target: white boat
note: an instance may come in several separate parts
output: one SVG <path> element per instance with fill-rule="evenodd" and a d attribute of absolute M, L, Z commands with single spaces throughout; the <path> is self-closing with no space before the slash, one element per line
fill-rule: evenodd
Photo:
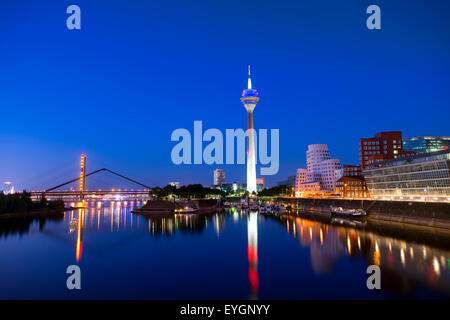
<path fill-rule="evenodd" d="M 338 207 L 330 206 L 330 211 L 331 215 L 337 215 L 349 217 L 362 217 L 366 216 L 366 214 L 365 210 L 361 209 L 346 209 L 342 207 Z"/>

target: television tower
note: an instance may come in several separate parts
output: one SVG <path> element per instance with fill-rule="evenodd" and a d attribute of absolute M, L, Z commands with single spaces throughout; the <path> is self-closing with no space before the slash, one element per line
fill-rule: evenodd
<path fill-rule="evenodd" d="M 253 126 L 253 111 L 255 107 L 259 100 L 259 92 L 252 88 L 251 78 L 250 71 L 250 64 L 248 67 L 248 88 L 242 91 L 241 99 L 240 99 L 247 111 L 248 117 L 248 129 L 247 152 L 247 191 L 250 193 L 257 191 L 256 180 L 256 162 L 255 147 L 254 143 L 255 139 L 255 134 Z"/>

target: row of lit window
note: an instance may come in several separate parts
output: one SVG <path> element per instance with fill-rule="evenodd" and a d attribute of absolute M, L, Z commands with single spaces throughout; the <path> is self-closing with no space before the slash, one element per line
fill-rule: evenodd
<path fill-rule="evenodd" d="M 425 189 L 430 188 L 446 188 L 450 187 L 450 180 L 439 180 L 435 181 L 418 181 L 408 182 L 388 183 L 384 183 L 372 184 L 368 182 L 367 183 L 368 188 L 371 189 L 387 189 L 398 188 L 402 189 L 415 188 L 421 188 Z"/>
<path fill-rule="evenodd" d="M 370 192 L 372 196 L 386 195 L 392 195 L 396 196 L 400 195 L 404 196 L 415 195 L 422 195 L 426 196 L 435 195 L 441 195 L 450 196 L 450 188 L 443 188 L 429 189 L 428 191 L 424 191 L 424 189 L 420 188 L 418 189 L 411 189 L 401 190 L 401 193 L 399 194 L 399 190 L 395 189 L 378 189 L 370 190 Z"/>
<path fill-rule="evenodd" d="M 410 174 L 402 174 L 394 175 L 379 177 L 372 177 L 365 179 L 373 183 L 387 182 L 400 181 L 415 181 L 419 180 L 442 179 L 450 179 L 448 172 L 443 170 L 439 170 L 441 171 L 421 172 Z"/>
<path fill-rule="evenodd" d="M 387 168 L 382 168 L 370 171 L 363 174 L 367 177 L 384 175 L 388 175 L 404 173 L 421 172 L 425 171 L 442 170 L 447 170 L 448 168 L 446 162 L 440 161 L 442 162 L 436 162 L 421 164 L 417 164 L 406 166 L 393 167 Z"/>

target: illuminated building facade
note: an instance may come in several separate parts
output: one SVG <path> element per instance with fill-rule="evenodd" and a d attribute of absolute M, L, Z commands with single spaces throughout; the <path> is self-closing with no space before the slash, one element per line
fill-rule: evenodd
<path fill-rule="evenodd" d="M 306 153 L 307 163 L 307 181 L 320 180 L 320 164 L 322 161 L 330 159 L 330 155 L 327 144 L 312 144 L 308 146 Z"/>
<path fill-rule="evenodd" d="M 335 191 L 335 186 L 337 175 L 341 167 L 340 161 L 337 159 L 331 159 L 327 144 L 310 144 L 306 152 L 307 164 L 306 178 L 308 183 L 318 182 L 320 186 L 320 191 L 330 193 Z M 309 192 L 316 188 L 313 183 L 311 186 L 302 184 L 301 182 L 300 187 L 308 186 Z"/>
<path fill-rule="evenodd" d="M 419 154 L 399 159 L 388 160 L 374 164 L 362 172 L 369 190 L 371 197 L 375 199 L 400 200 L 431 201 L 450 202 L 450 150 L 439 151 L 439 152 Z"/>
<path fill-rule="evenodd" d="M 357 165 L 352 165 L 344 164 L 342 170 L 343 176 L 339 178 L 336 182 L 336 189 L 337 193 L 339 193 L 341 197 L 346 198 L 368 198 L 369 194 L 367 186 L 364 178 L 362 175 L 361 166 Z"/>
<path fill-rule="evenodd" d="M 295 182 L 295 192 L 299 192 L 300 190 L 301 183 L 303 183 L 307 181 L 307 170 L 302 168 L 297 169 L 297 170 Z"/>
<path fill-rule="evenodd" d="M 253 111 L 255 107 L 259 100 L 259 92 L 252 88 L 251 78 L 250 73 L 250 65 L 248 68 L 248 87 L 242 91 L 241 101 L 247 111 L 248 119 L 248 129 L 247 152 L 247 191 L 250 193 L 257 191 L 256 176 L 256 165 L 255 144 L 255 140 L 253 122 Z"/>
<path fill-rule="evenodd" d="M 343 167 L 343 176 L 352 177 L 362 177 L 362 173 L 361 166 L 359 165 L 352 165 L 344 164 Z"/>
<path fill-rule="evenodd" d="M 412 151 L 421 153 L 434 152 L 443 150 L 447 150 L 450 146 L 450 137 L 421 136 L 421 137 L 403 138 L 403 150 Z"/>
<path fill-rule="evenodd" d="M 369 194 L 364 178 L 360 177 L 354 177 L 342 176 L 336 183 L 336 189 L 337 193 L 339 193 L 341 197 L 346 198 L 368 198 Z"/>
<path fill-rule="evenodd" d="M 85 190 L 85 185 L 86 167 L 86 155 L 82 154 L 81 156 L 80 171 L 80 181 L 79 190 L 81 195 L 81 199 L 83 199 L 83 194 Z"/>
<path fill-rule="evenodd" d="M 316 194 L 320 193 L 321 189 L 320 186 L 320 182 L 316 181 L 311 181 L 309 182 L 305 182 L 300 184 L 300 190 L 299 192 L 304 195 L 311 194 Z"/>
<path fill-rule="evenodd" d="M 325 160 L 320 163 L 320 175 L 321 189 L 327 192 L 334 192 L 336 188 L 336 177 L 337 173 L 341 168 L 340 160 L 336 159 L 327 159 L 329 160 Z"/>

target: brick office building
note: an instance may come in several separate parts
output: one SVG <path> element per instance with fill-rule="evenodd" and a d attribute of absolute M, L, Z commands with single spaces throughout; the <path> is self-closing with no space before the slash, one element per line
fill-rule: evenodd
<path fill-rule="evenodd" d="M 401 158 L 410 155 L 415 155 L 417 152 L 403 150 L 402 135 L 401 131 L 391 131 L 389 132 L 382 132 L 378 133 L 372 138 L 364 138 L 360 139 L 360 148 L 359 152 L 361 169 L 365 169 L 374 163 L 380 161 Z"/>

